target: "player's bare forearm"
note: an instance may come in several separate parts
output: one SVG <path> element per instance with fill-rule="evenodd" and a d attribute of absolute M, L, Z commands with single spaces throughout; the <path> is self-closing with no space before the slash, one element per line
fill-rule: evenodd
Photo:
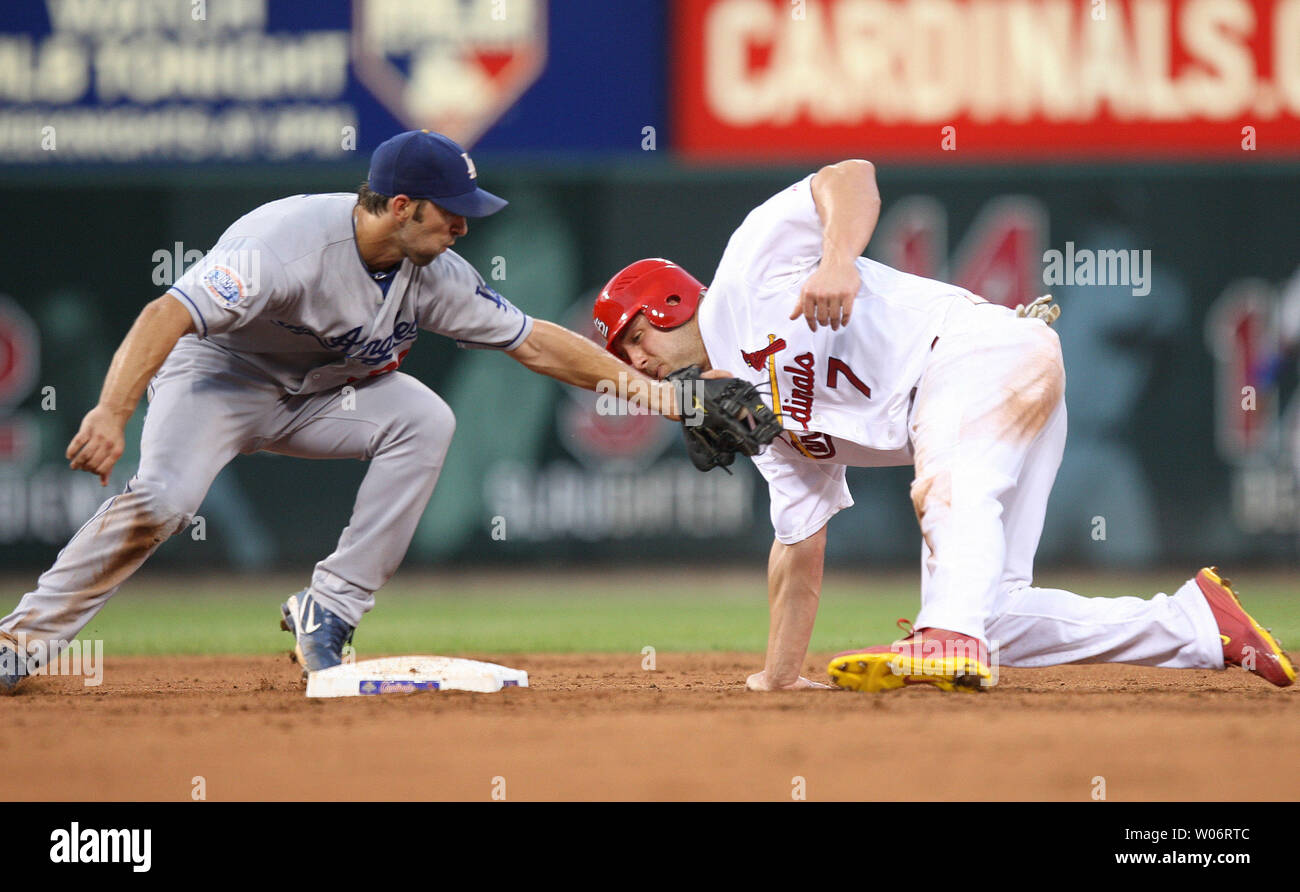
<path fill-rule="evenodd" d="M 879 219 L 881 203 L 873 165 L 865 160 L 852 159 L 822 168 L 811 180 L 812 194 L 823 229 L 822 255 L 818 267 L 806 280 L 801 290 L 800 299 L 789 318 L 795 319 L 803 315 L 810 329 L 815 330 L 818 324 L 829 325 L 834 329 L 848 324 L 861 283 L 856 263 L 869 242 Z"/>
<path fill-rule="evenodd" d="M 770 628 L 764 671 L 749 679 L 747 686 L 754 690 L 776 690 L 820 687 L 800 678 L 799 672 L 805 658 L 813 629 L 819 602 L 823 571 L 826 531 L 825 526 L 812 536 L 790 546 L 774 540 L 769 560 L 769 588 Z"/>
<path fill-rule="evenodd" d="M 123 431 L 149 381 L 157 372 L 181 336 L 194 330 L 193 322 L 187 310 L 173 297 L 163 296 L 146 305 L 114 355 L 105 379 L 98 404 L 84 418 L 78 432 L 67 448 L 66 455 L 73 470 L 86 470 L 99 476 L 102 485 L 106 485 L 113 466 L 124 450 Z"/>
<path fill-rule="evenodd" d="M 122 418 L 123 424 L 132 415 L 148 383 L 161 367 L 180 337 L 195 330 L 189 313 L 176 298 L 164 295 L 145 306 L 113 357 L 102 388 L 99 404 Z"/>
<path fill-rule="evenodd" d="M 671 385 L 650 378 L 574 332 L 548 321 L 535 320 L 532 332 L 510 355 L 531 370 L 584 389 L 595 390 L 602 385 L 615 388 L 620 399 L 637 401 L 644 405 L 656 407 L 671 419 L 677 417 L 675 393 Z"/>
<path fill-rule="evenodd" d="M 853 263 L 865 250 L 873 234 L 879 218 L 881 199 L 876 181 L 874 165 L 862 159 L 852 159 L 822 168 L 812 180 L 812 195 L 823 225 L 822 263 L 831 264 Z"/>

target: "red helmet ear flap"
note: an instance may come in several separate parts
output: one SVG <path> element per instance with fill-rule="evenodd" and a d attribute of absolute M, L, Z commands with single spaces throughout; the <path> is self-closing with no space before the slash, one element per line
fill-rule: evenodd
<path fill-rule="evenodd" d="M 593 319 L 596 329 L 605 339 L 607 349 L 613 352 L 613 344 L 637 313 L 644 312 L 648 321 L 658 329 L 671 329 L 685 323 L 695 314 L 705 286 L 678 265 L 662 258 L 651 258 L 638 261 L 619 271 L 602 289 L 593 306 Z"/>

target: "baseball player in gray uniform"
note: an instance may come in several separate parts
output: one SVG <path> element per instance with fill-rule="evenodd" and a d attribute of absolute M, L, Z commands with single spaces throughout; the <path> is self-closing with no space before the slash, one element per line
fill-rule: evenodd
<path fill-rule="evenodd" d="M 422 329 L 453 338 L 461 347 L 499 349 L 533 370 L 588 389 L 603 380 L 627 382 L 621 396 L 673 405 L 672 388 L 643 376 L 585 339 L 552 323 L 533 319 L 498 294 L 451 246 L 468 232 L 466 219 L 490 216 L 507 202 L 478 187 L 475 165 L 461 146 L 440 134 L 410 130 L 376 148 L 367 181 L 357 193 L 299 195 L 265 204 L 235 222 L 211 251 L 142 312 L 111 361 L 98 405 L 87 414 L 67 451 L 71 467 L 97 474 L 104 485 L 123 450 L 123 430 L 147 385 L 149 398 L 137 472 L 122 492 L 103 503 L 9 615 L 0 621 L 0 691 L 13 691 L 28 673 L 52 660 L 163 541 L 189 526 L 216 474 L 237 454 L 262 451 L 304 458 L 355 458 L 370 462 L 348 523 L 332 553 L 317 563 L 309 585 L 282 604 L 282 626 L 295 635 L 295 656 L 305 672 L 338 665 L 355 628 L 399 565 L 434 488 L 454 433 L 455 419 L 445 400 L 416 379 L 397 370 Z"/>

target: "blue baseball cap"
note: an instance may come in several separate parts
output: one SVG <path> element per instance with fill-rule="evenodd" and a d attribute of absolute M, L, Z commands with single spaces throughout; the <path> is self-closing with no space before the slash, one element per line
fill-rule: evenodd
<path fill-rule="evenodd" d="M 374 192 L 390 197 L 403 194 L 415 199 L 431 200 L 452 213 L 467 217 L 486 217 L 507 206 L 507 201 L 478 187 L 476 169 L 467 152 L 457 143 L 444 135 L 425 130 L 402 132 L 379 145 L 372 154 L 367 186 Z"/>

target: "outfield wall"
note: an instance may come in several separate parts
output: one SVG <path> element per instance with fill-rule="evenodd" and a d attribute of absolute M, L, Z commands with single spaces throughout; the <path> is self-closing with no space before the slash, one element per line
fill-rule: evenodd
<path fill-rule="evenodd" d="M 1300 530 L 1296 480 L 1300 458 L 1295 359 L 1277 358 L 1286 341 L 1300 339 L 1300 293 L 1283 294 L 1300 261 L 1293 214 L 1300 201 L 1300 165 L 902 168 L 883 165 L 879 175 L 886 208 L 869 255 L 914 271 L 949 279 L 1009 305 L 1051 290 L 1061 303 L 1071 433 L 1042 544 L 1042 560 L 1108 565 L 1185 562 L 1295 561 Z M 244 211 L 286 193 L 350 190 L 364 175 L 363 164 L 289 168 L 21 169 L 0 170 L 0 295 L 0 412 L 0 565 L 38 570 L 108 495 L 92 477 L 67 471 L 61 452 L 95 398 L 111 354 L 136 313 Z M 501 355 L 464 351 L 427 332 L 403 365 L 447 398 L 460 420 L 451 456 L 411 550 L 410 562 L 496 565 L 645 560 L 649 555 L 763 561 L 770 540 L 765 486 L 746 462 L 734 477 L 692 470 L 673 427 L 654 418 L 599 416 L 594 397 L 532 375 Z M 499 291 L 531 313 L 579 328 L 596 289 L 620 266 L 644 255 L 672 256 L 706 282 L 729 234 L 750 207 L 814 168 L 686 168 L 657 160 L 547 164 L 479 153 L 483 184 L 513 201 L 506 213 L 472 225 L 462 250 Z M 363 464 L 240 456 L 219 478 L 200 512 L 205 523 L 162 548 L 155 561 L 174 566 L 300 567 L 327 554 L 346 519 Z M 918 549 L 905 469 L 849 472 L 857 505 L 832 523 L 831 553 L 839 563 L 911 563 Z M 118 491 L 135 467 L 141 411 L 110 491 Z M 1127 281 L 1106 287 L 1081 281 L 1090 251 L 1102 268 Z"/>

